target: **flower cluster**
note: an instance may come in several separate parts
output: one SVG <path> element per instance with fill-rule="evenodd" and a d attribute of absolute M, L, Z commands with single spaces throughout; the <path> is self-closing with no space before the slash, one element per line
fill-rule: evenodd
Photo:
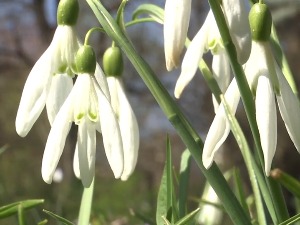
<path fill-rule="evenodd" d="M 271 30 L 272 20 L 271 15 L 266 5 L 261 3 L 254 4 L 249 13 L 249 18 L 243 1 L 237 0 L 223 0 L 221 5 L 230 33 L 231 38 L 235 46 L 239 63 L 243 65 L 246 77 L 255 99 L 256 118 L 265 162 L 265 173 L 269 176 L 272 160 L 275 153 L 277 142 L 277 131 L 276 100 L 277 100 L 279 110 L 289 134 L 298 151 L 300 151 L 300 122 L 296 117 L 300 112 L 300 105 L 298 100 L 273 57 L 271 49 L 268 42 Z M 203 25 L 188 47 L 182 62 L 181 73 L 177 81 L 174 93 L 176 98 L 179 98 L 182 92 L 196 73 L 198 66 L 204 52 L 210 50 L 213 56 L 212 69 L 213 74 L 222 91 L 225 95 L 226 102 L 233 113 L 235 113 L 240 99 L 240 93 L 235 78 L 230 82 L 230 67 L 229 62 L 213 13 L 210 11 Z M 214 159 L 215 154 L 226 139 L 230 131 L 230 125 L 225 112 L 223 104 L 214 104 L 216 115 L 208 132 L 204 146 L 202 158 L 204 166 L 208 169 L 211 165 Z M 173 9 L 166 2 L 165 26 L 171 26 L 163 30 L 174 32 L 165 33 L 165 43 L 167 68 L 169 71 L 168 62 L 178 58 L 180 53 L 178 50 L 170 50 L 171 43 L 174 49 L 178 49 L 178 44 L 172 42 L 187 38 L 186 37 L 186 31 L 181 25 L 189 24 L 187 22 L 183 23 L 182 20 L 188 20 L 190 15 L 187 9 L 182 12 L 177 20 L 173 18 L 173 23 L 169 22 L 171 18 L 169 10 L 176 12 L 174 8 L 178 9 L 181 1 L 174 1 Z M 166 44 L 166 37 L 175 35 L 174 34 L 183 36 L 168 39 L 170 43 Z M 185 1 L 186 7 L 190 8 L 190 1 Z"/>
<path fill-rule="evenodd" d="M 48 117 L 51 128 L 45 148 L 42 165 L 42 177 L 46 183 L 51 183 L 57 166 L 64 148 L 66 138 L 73 122 L 78 126 L 78 132 L 74 160 L 74 171 L 76 176 L 81 179 L 84 186 L 89 187 L 94 177 L 94 172 L 96 152 L 96 130 L 102 134 L 104 147 L 107 158 L 115 177 L 127 180 L 135 168 L 139 144 L 139 134 L 137 122 L 129 103 L 119 78 L 108 84 L 105 76 L 97 62 L 93 49 L 88 45 L 82 45 L 77 38 L 74 27 L 77 20 L 79 8 L 77 0 L 61 0 L 58 7 L 58 25 L 51 44 L 32 68 L 24 87 L 16 119 L 16 131 L 22 137 L 26 136 L 46 105 Z M 119 67 L 118 62 L 111 61 L 112 67 Z M 73 86 L 73 78 L 76 73 L 77 78 Z"/>

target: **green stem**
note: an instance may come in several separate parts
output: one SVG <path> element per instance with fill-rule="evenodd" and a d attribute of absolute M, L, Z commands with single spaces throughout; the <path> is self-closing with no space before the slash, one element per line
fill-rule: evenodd
<path fill-rule="evenodd" d="M 250 126 L 259 158 L 261 164 L 261 168 L 264 168 L 264 163 L 263 154 L 260 141 L 260 138 L 255 116 L 255 106 L 251 91 L 245 76 L 242 66 L 238 63 L 236 50 L 231 38 L 222 9 L 218 1 L 214 0 L 209 0 L 209 3 L 213 12 L 221 35 L 223 42 L 228 54 L 230 61 L 239 89 L 246 113 Z M 275 210 L 277 217 L 279 223 L 285 220 L 289 217 L 284 200 L 283 196 L 279 188 L 271 178 L 266 177 L 267 184 L 271 195 L 271 199 L 273 199 L 273 206 Z"/>
<path fill-rule="evenodd" d="M 94 27 L 92 28 L 87 32 L 85 36 L 84 45 L 88 45 L 90 37 L 92 33 L 92 32 L 97 31 L 104 32 L 105 33 L 104 29 L 103 29 L 99 27 Z"/>
<path fill-rule="evenodd" d="M 78 225 L 84 225 L 89 224 L 90 216 L 91 211 L 93 194 L 94 186 L 94 178 L 89 188 L 84 188 L 80 208 L 78 221 Z"/>
<path fill-rule="evenodd" d="M 167 117 L 173 125 L 181 138 L 191 153 L 197 164 L 223 203 L 224 207 L 235 224 L 251 225 L 250 220 L 239 203 L 216 164 L 214 163 L 208 171 L 203 166 L 201 158 L 203 146 L 203 142 L 182 113 L 177 105 L 164 87 L 146 62 L 139 56 L 130 42 L 117 25 L 113 19 L 100 2 L 96 0 L 87 0 L 88 3 L 108 35 L 121 47 L 143 80 Z"/>

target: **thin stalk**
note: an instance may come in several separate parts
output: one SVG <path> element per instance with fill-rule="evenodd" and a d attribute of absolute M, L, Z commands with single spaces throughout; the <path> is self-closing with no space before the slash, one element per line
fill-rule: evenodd
<path fill-rule="evenodd" d="M 260 141 L 260 138 L 255 116 L 255 106 L 251 91 L 245 76 L 242 66 L 238 63 L 236 50 L 231 38 L 226 22 L 223 12 L 219 3 L 219 1 L 213 0 L 208 0 L 216 20 L 223 42 L 225 48 L 226 48 L 230 61 L 239 89 L 246 113 L 250 126 L 259 158 L 261 164 L 261 168 L 264 168 L 264 163 L 263 154 Z M 285 220 L 289 217 L 284 199 L 279 186 L 270 178 L 266 177 L 267 184 L 273 201 L 273 206 L 275 210 L 277 217 L 279 223 Z"/>
<path fill-rule="evenodd" d="M 89 188 L 84 188 L 83 194 L 82 196 L 80 208 L 78 221 L 78 225 L 85 225 L 89 224 L 91 208 L 92 206 L 93 193 L 94 187 L 94 178 Z"/>
<path fill-rule="evenodd" d="M 182 113 L 177 105 L 159 80 L 146 62 L 139 56 L 130 42 L 117 25 L 113 19 L 100 2 L 96 0 L 87 0 L 87 1 L 100 23 L 106 31 L 109 36 L 121 47 L 147 86 L 165 114 L 177 131 L 179 135 L 191 153 L 197 164 L 223 203 L 224 207 L 234 223 L 238 225 L 242 224 L 247 225 L 251 224 L 250 220 L 247 216 L 219 169 L 214 162 L 210 169 L 206 170 L 203 165 L 201 158 L 203 146 L 203 142 Z"/>

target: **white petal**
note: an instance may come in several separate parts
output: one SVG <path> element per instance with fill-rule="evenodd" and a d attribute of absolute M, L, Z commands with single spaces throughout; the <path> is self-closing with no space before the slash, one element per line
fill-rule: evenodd
<path fill-rule="evenodd" d="M 73 105 L 74 97 L 73 99 L 74 88 L 59 111 L 55 119 L 49 134 L 45 148 L 42 163 L 42 176 L 45 182 L 50 183 L 52 182 L 52 178 L 64 148 L 66 138 L 68 134 L 71 127 L 73 115 Z M 74 91 L 78 91 L 77 89 Z"/>
<path fill-rule="evenodd" d="M 96 80 L 100 87 L 100 88 L 105 95 L 108 100 L 110 101 L 110 95 L 109 91 L 106 77 L 103 72 L 101 68 L 97 62 L 96 66 L 95 75 Z"/>
<path fill-rule="evenodd" d="M 281 96 L 277 96 L 277 100 L 280 112 L 290 137 L 294 144 L 298 152 L 300 152 L 300 122 L 299 118 L 300 112 L 300 107 L 298 98 L 293 94 L 292 90 L 281 71 L 277 68 L 276 68 L 280 85 Z"/>
<path fill-rule="evenodd" d="M 26 136 L 41 113 L 45 105 L 47 96 L 50 88 L 52 75 L 51 72 L 51 51 L 50 46 L 39 59 L 34 66 L 31 71 L 26 81 L 23 91 L 18 110 L 15 124 L 17 133 L 22 137 Z"/>
<path fill-rule="evenodd" d="M 119 114 L 118 112 L 119 120 L 118 118 L 122 138 L 124 155 L 124 170 L 121 177 L 121 180 L 127 180 L 134 170 L 135 166 L 136 166 L 139 146 L 139 130 L 137 120 L 125 94 L 123 87 L 121 83 L 120 78 L 116 78 L 116 85 L 119 103 Z"/>
<path fill-rule="evenodd" d="M 192 79 L 194 76 L 197 70 L 200 61 L 205 50 L 206 42 L 207 42 L 208 32 L 209 25 L 207 21 L 209 21 L 209 17 L 214 15 L 210 12 L 207 17 L 205 22 L 192 41 L 188 47 L 188 48 L 183 60 L 182 65 L 181 73 L 176 83 L 174 94 L 176 98 L 179 98 L 181 94 L 184 89 Z"/>
<path fill-rule="evenodd" d="M 96 142 L 96 131 L 92 124 L 87 122 L 84 118 L 82 120 L 78 127 L 78 133 L 77 142 L 78 150 L 79 164 L 80 174 L 82 182 L 85 187 L 89 187 L 94 177 L 95 169 L 95 164 Z"/>
<path fill-rule="evenodd" d="M 232 40 L 235 45 L 237 52 L 238 59 L 241 64 L 244 64 L 248 59 L 250 55 L 251 49 L 251 38 L 250 27 L 248 17 L 248 12 L 246 11 L 245 2 L 244 0 L 222 0 L 222 4 L 225 16 L 229 29 Z"/>
<path fill-rule="evenodd" d="M 230 66 L 228 58 L 226 53 L 225 50 L 221 52 L 220 53 L 213 56 L 212 67 L 212 69 L 213 75 L 217 82 L 222 92 L 224 93 L 228 87 L 230 80 Z M 213 98 L 213 102 L 215 113 L 217 110 L 219 105 L 214 96 L 212 96 Z"/>
<path fill-rule="evenodd" d="M 79 160 L 78 149 L 78 141 L 76 144 L 74 156 L 73 161 L 73 168 L 75 176 L 79 179 L 81 179 L 79 164 Z"/>
<path fill-rule="evenodd" d="M 265 172 L 268 177 L 269 175 L 272 161 L 275 154 L 277 142 L 277 120 L 276 111 L 275 98 L 271 83 L 268 77 L 264 76 L 260 76 L 258 79 L 258 83 L 256 93 L 256 98 L 255 102 L 256 108 L 256 118 L 259 131 L 262 148 L 264 156 L 265 166 Z"/>
<path fill-rule="evenodd" d="M 204 144 L 202 159 L 204 167 L 207 169 L 211 166 L 214 158 L 214 155 L 226 139 L 230 131 L 230 125 L 226 115 L 225 110 L 222 103 L 219 107 L 215 117 L 209 130 Z M 239 91 L 236 83 L 235 79 L 233 79 L 227 90 L 225 94 L 225 98 L 227 103 L 233 114 L 236 112 L 237 107 L 240 97 Z"/>
<path fill-rule="evenodd" d="M 99 106 L 100 122 L 103 139 L 103 142 L 107 158 L 111 168 L 114 174 L 115 178 L 120 178 L 123 172 L 124 164 L 123 146 L 119 127 L 118 123 L 112 108 L 109 102 L 99 87 L 95 86 L 99 102 Z"/>
<path fill-rule="evenodd" d="M 47 99 L 46 104 L 48 118 L 51 125 L 52 125 L 55 118 L 60 108 L 63 104 L 69 94 L 70 93 L 73 86 L 73 81 L 71 77 L 66 74 L 56 74 L 52 79 L 51 85 Z"/>
<path fill-rule="evenodd" d="M 189 23 L 191 8 L 191 0 L 166 0 L 164 18 L 164 44 L 166 63 L 167 70 L 170 71 L 174 68 L 178 66 L 180 59 L 180 55 L 183 49 L 185 42 L 187 34 Z"/>

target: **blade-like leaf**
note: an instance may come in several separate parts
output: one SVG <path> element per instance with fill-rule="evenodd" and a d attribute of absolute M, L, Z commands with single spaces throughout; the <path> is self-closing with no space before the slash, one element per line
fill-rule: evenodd
<path fill-rule="evenodd" d="M 300 213 L 294 216 L 279 224 L 280 225 L 291 225 L 296 223 L 294 222 L 300 221 Z"/>
<path fill-rule="evenodd" d="M 25 209 L 29 209 L 34 207 L 43 203 L 45 201 L 42 199 L 38 199 L 36 200 L 28 200 L 12 203 L 11 204 L 0 207 L 0 219 L 3 218 L 13 215 L 17 213 L 18 213 L 18 209 L 20 204 L 22 204 L 22 207 L 25 211 Z"/>
<path fill-rule="evenodd" d="M 198 212 L 199 212 L 200 208 L 198 208 L 196 209 L 181 219 L 176 223 L 174 224 L 177 225 L 182 225 L 191 224 L 190 222 L 195 216 Z"/>
<path fill-rule="evenodd" d="M 162 217 L 166 217 L 168 220 L 167 215 L 173 214 L 169 211 L 172 207 L 172 185 L 173 187 L 172 178 L 172 165 L 171 152 L 170 141 L 168 137 L 167 138 L 166 161 L 160 186 L 159 189 L 157 202 L 156 221 L 157 225 L 162 225 L 166 224 Z"/>
<path fill-rule="evenodd" d="M 244 190 L 242 186 L 242 181 L 241 177 L 240 172 L 236 167 L 233 171 L 234 187 L 237 198 L 244 209 L 247 209 L 246 196 Z"/>
<path fill-rule="evenodd" d="M 145 14 L 149 15 L 151 17 L 157 21 L 157 22 L 162 24 L 164 19 L 164 13 L 163 9 L 156 5 L 152 4 L 142 4 L 133 12 L 132 17 L 133 20 L 137 19 L 140 15 Z"/>
<path fill-rule="evenodd" d="M 58 215 L 54 214 L 54 213 L 44 209 L 43 212 L 47 213 L 48 215 L 52 217 L 58 221 L 63 223 L 65 225 L 75 225 L 75 224 L 68 220 Z"/>

